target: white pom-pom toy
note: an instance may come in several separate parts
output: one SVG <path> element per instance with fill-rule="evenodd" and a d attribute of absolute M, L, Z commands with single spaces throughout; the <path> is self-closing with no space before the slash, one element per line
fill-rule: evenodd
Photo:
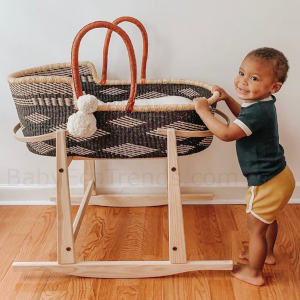
<path fill-rule="evenodd" d="M 96 119 L 93 114 L 97 109 L 98 105 L 100 101 L 96 97 L 92 95 L 84 95 L 79 97 L 77 101 L 77 105 L 79 110 L 78 112 L 73 114 L 68 118 L 67 129 L 72 136 L 77 137 L 90 137 L 96 132 L 97 128 L 96 123 Z"/>
<path fill-rule="evenodd" d="M 92 113 L 96 111 L 98 106 L 98 100 L 95 96 L 91 95 L 87 94 L 89 95 L 84 95 L 79 97 L 77 101 L 77 106 L 80 112 L 87 113 Z"/>

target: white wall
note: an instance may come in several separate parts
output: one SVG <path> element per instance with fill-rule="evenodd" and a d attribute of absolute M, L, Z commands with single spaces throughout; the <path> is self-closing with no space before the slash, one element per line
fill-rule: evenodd
<path fill-rule="evenodd" d="M 10 73 L 23 69 L 53 63 L 70 61 L 70 52 L 72 41 L 78 30 L 88 23 L 98 20 L 111 21 L 120 16 L 129 15 L 139 19 L 147 29 L 149 40 L 148 78 L 177 78 L 202 80 L 212 84 L 218 84 L 234 95 L 233 80 L 237 73 L 240 62 L 249 51 L 258 47 L 267 46 L 276 48 L 284 52 L 290 63 L 289 78 L 277 96 L 277 107 L 279 123 L 280 141 L 284 148 L 287 160 L 296 178 L 299 190 L 300 178 L 299 158 L 300 146 L 299 131 L 300 125 L 299 116 L 300 110 L 299 95 L 300 64 L 299 1 L 259 0 L 246 1 L 242 0 L 178 1 L 155 0 L 147 1 L 140 0 L 100 1 L 57 0 L 47 1 L 32 0 L 22 1 L 13 0 L 7 1 L 1 0 L 0 22 L 1 46 L 0 67 L 1 77 L 0 83 L 2 99 L 1 103 L 2 117 L 0 131 L 1 143 L 0 200 L 23 200 L 27 190 L 32 188 L 31 184 L 41 184 L 47 192 L 53 191 L 55 168 L 55 159 L 34 155 L 28 151 L 25 145 L 14 140 L 12 136 L 12 128 L 19 121 L 6 79 Z M 200 153 L 180 158 L 181 179 L 187 191 L 198 191 L 201 186 L 217 194 L 220 187 L 230 187 L 225 198 L 230 199 L 234 186 L 247 186 L 239 167 L 235 151 L 235 143 L 225 143 L 215 139 L 210 148 Z M 97 162 L 97 173 L 104 169 L 104 177 L 99 184 L 104 188 L 114 188 L 121 187 L 130 192 L 137 187 L 146 186 L 154 191 L 162 191 L 164 184 L 165 160 L 114 160 Z M 119 37 L 113 36 L 109 58 L 108 79 L 129 79 L 129 68 L 126 50 Z M 92 31 L 83 40 L 79 60 L 90 60 L 95 64 L 99 74 L 101 70 L 102 50 L 105 33 L 105 29 Z M 133 25 L 126 23 L 120 25 L 128 32 L 134 45 L 139 67 L 142 51 L 140 31 Z M 82 163 L 76 162 L 71 168 L 71 186 L 81 184 Z M 43 201 L 49 198 L 46 192 L 43 197 L 35 189 L 25 199 L 36 198 Z M 244 189 L 239 189 L 235 199 L 243 199 Z M 223 104 L 218 106 L 233 119 L 229 111 Z M 293 197 L 300 199 L 298 190 Z M 16 184 L 21 184 L 18 190 L 14 189 Z M 204 183 L 199 180 L 202 175 Z"/>

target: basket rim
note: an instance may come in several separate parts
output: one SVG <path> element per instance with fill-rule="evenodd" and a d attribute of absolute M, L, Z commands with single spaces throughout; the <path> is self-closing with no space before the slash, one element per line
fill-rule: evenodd
<path fill-rule="evenodd" d="M 32 73 L 62 68 L 71 68 L 71 63 L 62 63 L 50 64 L 18 71 L 11 74 L 7 77 L 8 84 L 26 84 L 49 83 L 65 83 L 71 85 L 73 92 L 73 96 L 74 104 L 77 110 L 77 100 L 73 81 L 71 77 L 54 75 L 48 76 L 32 75 L 34 76 L 25 76 Z M 195 106 L 193 102 L 192 104 L 182 104 L 160 105 L 155 105 L 133 106 L 133 112 L 138 111 L 142 112 L 159 111 L 170 111 L 191 110 L 195 110 Z M 175 79 L 146 79 L 144 84 L 182 84 L 198 86 L 208 90 L 212 92 L 213 85 L 207 83 L 199 80 Z M 86 66 L 90 68 L 92 72 L 92 76 L 95 83 L 100 85 L 101 80 L 98 76 L 96 69 L 93 63 L 88 61 L 81 61 L 78 66 Z M 99 105 L 96 111 L 125 111 L 126 105 Z M 132 81 L 128 80 L 107 80 L 106 85 L 130 85 Z M 141 84 L 141 79 L 137 80 L 137 84 Z"/>

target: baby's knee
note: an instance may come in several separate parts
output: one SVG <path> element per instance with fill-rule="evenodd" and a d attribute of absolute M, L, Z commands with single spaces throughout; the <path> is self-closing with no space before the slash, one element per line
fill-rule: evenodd
<path fill-rule="evenodd" d="M 267 224 L 258 224 L 251 226 L 251 228 L 248 228 L 250 236 L 252 235 L 257 236 L 265 236 L 269 225 Z"/>
<path fill-rule="evenodd" d="M 259 220 L 250 214 L 249 213 L 247 222 L 248 228 L 249 233 L 255 235 L 265 235 L 268 228 L 269 224 L 267 224 Z"/>

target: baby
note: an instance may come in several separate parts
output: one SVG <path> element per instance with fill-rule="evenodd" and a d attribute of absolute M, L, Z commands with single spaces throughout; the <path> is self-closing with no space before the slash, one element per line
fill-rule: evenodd
<path fill-rule="evenodd" d="M 218 101 L 223 100 L 237 119 L 231 125 L 226 125 L 218 120 L 211 114 L 209 105 L 205 98 L 194 99 L 196 111 L 212 133 L 225 142 L 237 140 L 236 147 L 238 159 L 243 175 L 247 178 L 248 186 L 245 198 L 246 202 L 247 224 L 250 238 L 249 243 L 249 249 L 240 254 L 240 258 L 250 260 L 248 265 L 238 263 L 234 265 L 232 275 L 251 284 L 260 286 L 264 284 L 264 279 L 262 274 L 263 264 L 276 264 L 273 250 L 276 239 L 278 227 L 276 220 L 278 213 L 287 203 L 291 197 L 295 187 L 295 181 L 292 173 L 286 163 L 283 149 L 279 142 L 277 118 L 275 104 L 276 99 L 273 95 L 280 90 L 287 77 L 289 66 L 286 57 L 279 51 L 272 48 L 261 48 L 250 52 L 245 58 L 240 66 L 238 74 L 234 81 L 235 90 L 239 99 L 244 100 L 242 106 L 237 102 L 220 87 L 214 86 L 212 91 L 219 91 L 220 95 Z"/>

